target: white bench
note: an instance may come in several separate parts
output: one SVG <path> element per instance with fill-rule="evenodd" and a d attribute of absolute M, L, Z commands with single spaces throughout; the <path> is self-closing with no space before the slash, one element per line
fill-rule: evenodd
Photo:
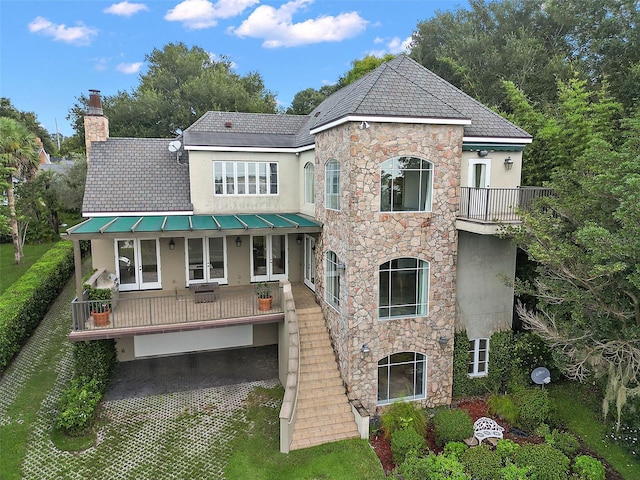
<path fill-rule="evenodd" d="M 474 437 L 478 439 L 478 444 L 481 444 L 483 440 L 493 438 L 497 438 L 502 439 L 503 437 L 504 428 L 492 419 L 486 417 L 482 417 L 474 422 Z"/>

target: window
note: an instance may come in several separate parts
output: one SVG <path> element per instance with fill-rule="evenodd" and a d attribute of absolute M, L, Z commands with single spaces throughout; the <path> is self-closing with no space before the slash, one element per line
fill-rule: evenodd
<path fill-rule="evenodd" d="M 426 355 L 415 352 L 400 352 L 384 358 L 378 362 L 378 394 L 377 403 L 380 405 L 387 404 L 399 400 L 413 400 L 426 398 Z"/>
<path fill-rule="evenodd" d="M 315 203 L 315 166 L 310 162 L 304 166 L 304 172 L 305 202 L 311 204 Z"/>
<path fill-rule="evenodd" d="M 426 316 L 428 310 L 429 276 L 430 266 L 428 262 L 414 258 L 398 258 L 382 264 L 379 269 L 379 319 L 388 319 L 402 317 Z"/>
<path fill-rule="evenodd" d="M 380 210 L 384 212 L 417 211 L 431 211 L 432 193 L 432 181 L 433 165 L 428 161 L 414 157 L 396 157 L 385 161 L 381 165 L 381 199 Z"/>
<path fill-rule="evenodd" d="M 256 162 L 228 162 L 214 161 L 214 195 L 278 195 L 278 163 Z"/>
<path fill-rule="evenodd" d="M 337 160 L 331 160 L 326 164 L 325 171 L 325 206 L 327 209 L 340 210 L 340 165 Z"/>
<path fill-rule="evenodd" d="M 328 303 L 336 308 L 339 308 L 340 286 L 340 281 L 339 262 L 336 254 L 329 250 L 326 254 L 326 267 L 325 298 Z"/>
<path fill-rule="evenodd" d="M 215 281 L 222 283 L 227 283 L 226 276 L 225 253 L 224 237 L 212 237 L 210 238 L 191 238 L 187 239 L 187 276 L 189 284 L 200 283 L 205 283 Z"/>
<path fill-rule="evenodd" d="M 468 372 L 469 376 L 473 377 L 486 376 L 488 372 L 489 344 L 489 339 L 485 338 L 476 339 L 470 340 L 469 349 L 469 359 Z"/>

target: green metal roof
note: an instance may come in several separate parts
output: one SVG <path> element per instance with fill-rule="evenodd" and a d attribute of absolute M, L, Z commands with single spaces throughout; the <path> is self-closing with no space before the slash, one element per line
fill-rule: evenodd
<path fill-rule="evenodd" d="M 91 218 L 67 230 L 68 235 L 104 233 L 178 232 L 209 230 L 246 230 L 255 229 L 304 228 L 315 227 L 320 228 L 321 224 L 296 213 L 274 214 L 264 214 L 211 215 L 131 216 L 124 217 L 116 216 Z"/>

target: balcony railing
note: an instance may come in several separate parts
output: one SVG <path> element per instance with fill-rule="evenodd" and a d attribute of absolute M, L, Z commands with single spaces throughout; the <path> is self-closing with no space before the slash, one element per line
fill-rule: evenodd
<path fill-rule="evenodd" d="M 520 221 L 519 211 L 529 209 L 535 200 L 552 194 L 552 189 L 539 187 L 497 188 L 483 188 L 461 187 L 460 211 L 458 217 L 464 219 L 470 219 L 485 222 L 499 223 L 504 222 L 516 222 Z"/>
<path fill-rule="evenodd" d="M 259 310 L 255 292 L 252 286 L 240 287 L 219 287 L 212 296 L 207 295 L 207 300 L 196 300 L 196 294 L 187 290 L 170 294 L 166 292 L 120 292 L 117 301 L 100 302 L 74 299 L 72 303 L 73 332 L 92 330 L 97 331 L 107 331 L 111 329 L 119 329 L 153 327 L 159 327 L 172 325 L 256 317 L 283 313 L 282 288 L 277 284 L 272 284 L 273 301 L 270 310 L 265 311 Z M 93 315 L 92 311 L 106 303 L 106 307 L 101 309 L 110 311 L 107 325 L 99 325 L 98 315 Z"/>

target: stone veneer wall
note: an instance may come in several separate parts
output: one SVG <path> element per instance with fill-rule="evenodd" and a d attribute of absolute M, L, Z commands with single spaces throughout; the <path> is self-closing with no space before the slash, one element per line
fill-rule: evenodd
<path fill-rule="evenodd" d="M 320 298 L 324 298 L 324 252 L 332 249 L 346 265 L 340 292 L 340 312 L 322 302 L 343 377 L 351 398 L 358 398 L 372 415 L 377 409 L 377 361 L 389 355 L 404 351 L 416 351 L 427 355 L 427 397 L 423 404 L 429 406 L 451 403 L 453 343 L 455 318 L 457 233 L 455 221 L 459 200 L 460 165 L 462 152 L 463 126 L 371 123 L 369 128 L 360 131 L 357 123 L 346 124 L 316 135 L 316 218 L 324 223 L 323 234 L 316 248 L 318 270 L 316 290 Z M 429 315 L 425 317 L 379 321 L 377 316 L 378 300 L 378 266 L 392 259 L 405 256 L 430 261 Z M 421 213 L 380 213 L 380 163 L 390 158 L 403 155 L 422 157 L 434 164 L 433 212 Z M 341 212 L 324 209 L 324 166 L 330 158 L 335 158 L 341 163 Z M 364 342 L 369 345 L 371 352 L 366 357 L 359 351 Z M 444 347 L 437 340 L 441 336 L 450 340 Z"/>
<path fill-rule="evenodd" d="M 103 115 L 85 115 L 84 118 L 85 138 L 85 142 L 87 161 L 89 161 L 91 143 L 97 141 L 106 141 L 109 136 L 108 118 Z"/>

